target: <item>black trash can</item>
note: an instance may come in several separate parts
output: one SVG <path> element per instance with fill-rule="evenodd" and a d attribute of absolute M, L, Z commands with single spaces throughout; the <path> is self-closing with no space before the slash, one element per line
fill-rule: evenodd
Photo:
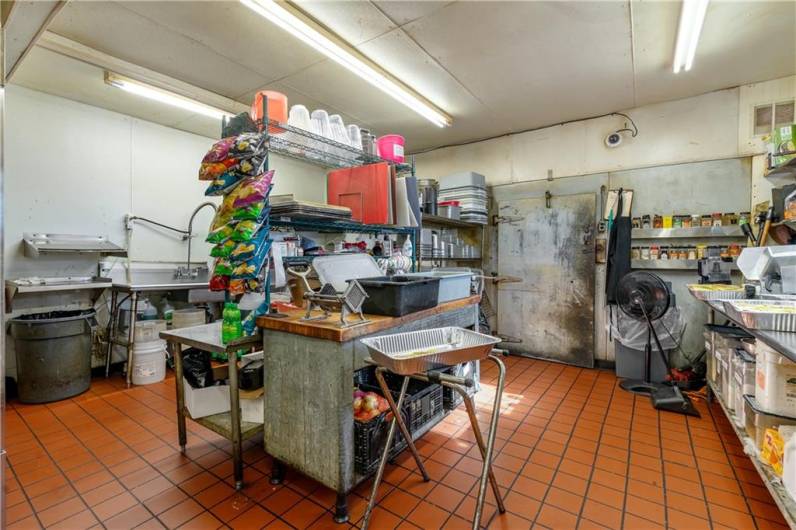
<path fill-rule="evenodd" d="M 86 311 L 57 311 L 23 316 L 10 320 L 10 331 L 14 342 L 17 366 L 17 383 L 19 400 L 25 403 L 45 403 L 69 398 L 88 390 L 91 380 L 91 354 L 92 348 L 91 333 L 96 324 L 94 309 Z"/>

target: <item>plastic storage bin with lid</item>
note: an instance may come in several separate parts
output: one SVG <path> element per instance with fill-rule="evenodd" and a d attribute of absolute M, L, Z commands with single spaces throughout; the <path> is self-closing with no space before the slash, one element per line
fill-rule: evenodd
<path fill-rule="evenodd" d="M 755 396 L 760 408 L 766 412 L 792 417 L 796 417 L 796 364 L 758 339 L 756 346 Z"/>
<path fill-rule="evenodd" d="M 405 161 L 404 150 L 404 137 L 396 134 L 389 134 L 378 138 L 376 142 L 378 147 L 379 156 L 383 159 L 397 163 L 402 163 Z"/>
<path fill-rule="evenodd" d="M 735 418 L 736 426 L 743 427 L 745 423 L 745 405 L 744 395 L 754 395 L 755 391 L 755 357 L 742 348 L 737 348 L 735 352 L 732 365 L 732 379 L 731 383 L 734 387 L 733 394 L 735 402 L 734 406 Z"/>
<path fill-rule="evenodd" d="M 745 429 L 747 433 L 755 442 L 756 449 L 759 451 L 763 444 L 764 435 L 767 428 L 777 428 L 781 426 L 796 426 L 796 417 L 768 413 L 762 410 L 754 396 L 744 396 L 745 404 Z"/>

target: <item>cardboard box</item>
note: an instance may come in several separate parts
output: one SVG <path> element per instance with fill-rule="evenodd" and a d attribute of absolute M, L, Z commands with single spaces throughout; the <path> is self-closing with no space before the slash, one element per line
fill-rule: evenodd
<path fill-rule="evenodd" d="M 264 396 L 261 395 L 254 399 L 240 399 L 241 409 L 241 421 L 264 424 Z"/>
<path fill-rule="evenodd" d="M 185 405 L 191 417 L 195 419 L 230 411 L 230 404 L 229 387 L 226 385 L 219 385 L 202 388 L 194 388 L 183 377 L 184 389 Z"/>

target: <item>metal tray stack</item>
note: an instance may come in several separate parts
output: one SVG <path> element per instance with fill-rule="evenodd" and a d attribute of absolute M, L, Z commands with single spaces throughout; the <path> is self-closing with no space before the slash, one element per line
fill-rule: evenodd
<path fill-rule="evenodd" d="M 729 300 L 724 302 L 725 311 L 729 317 L 741 323 L 749 329 L 792 332 L 796 332 L 796 302 L 777 300 Z M 784 308 L 793 312 L 783 312 Z"/>
<path fill-rule="evenodd" d="M 369 350 L 373 360 L 380 365 L 399 375 L 409 375 L 476 360 L 485 359 L 500 339 L 495 337 L 456 327 L 440 328 L 360 339 Z"/>
<path fill-rule="evenodd" d="M 705 301 L 722 300 L 728 300 L 745 299 L 745 292 L 743 288 L 737 289 L 727 289 L 705 290 L 703 285 L 699 284 L 691 284 L 687 286 L 690 293 L 696 299 Z"/>

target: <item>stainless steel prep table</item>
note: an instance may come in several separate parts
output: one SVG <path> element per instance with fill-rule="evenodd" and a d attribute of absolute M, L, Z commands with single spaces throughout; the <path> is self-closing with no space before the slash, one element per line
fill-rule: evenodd
<path fill-rule="evenodd" d="M 354 439 L 353 394 L 354 372 L 366 366 L 367 348 L 359 342 L 360 338 L 446 326 L 470 327 L 478 325 L 479 295 L 466 298 L 441 304 L 434 308 L 399 317 L 365 315 L 371 322 L 342 329 L 335 325 L 338 315 L 322 321 L 302 321 L 305 311 L 291 311 L 285 318 L 260 317 L 257 322 L 263 333 L 265 376 L 265 412 L 264 439 L 265 449 L 274 459 L 275 467 L 273 481 L 281 480 L 281 462 L 337 491 L 336 520 L 347 521 L 347 494 L 367 477 L 357 476 L 354 470 Z M 416 440 L 433 424 L 412 435 Z"/>
<path fill-rule="evenodd" d="M 106 361 L 106 378 L 109 373 L 112 354 L 114 344 L 125 346 L 127 355 L 126 368 L 126 381 L 129 388 L 131 382 L 132 357 L 134 342 L 134 328 L 135 318 L 141 293 L 152 292 L 204 290 L 208 290 L 209 273 L 206 271 L 195 278 L 176 278 L 173 269 L 154 269 L 152 270 L 139 270 L 113 278 L 111 290 L 111 310 L 109 326 L 109 336 Z M 121 305 L 127 298 L 119 302 L 119 293 L 126 293 L 130 301 L 131 310 L 128 325 L 128 341 L 122 342 L 115 339 L 116 326 L 118 325 L 118 315 Z"/>
<path fill-rule="evenodd" d="M 229 372 L 230 411 L 192 420 L 232 441 L 233 451 L 234 475 L 237 489 L 241 489 L 243 485 L 242 441 L 255 435 L 264 429 L 261 423 L 241 422 L 240 401 L 238 382 L 238 370 L 235 351 L 258 346 L 263 342 L 260 333 L 225 344 L 221 340 L 221 320 L 210 324 L 179 329 L 160 333 L 161 338 L 171 343 L 174 357 L 179 442 L 183 453 L 187 442 L 186 427 L 186 416 L 190 417 L 184 405 L 184 389 L 182 359 L 182 346 L 187 345 L 204 351 L 227 355 L 230 360 L 227 364 Z"/>

